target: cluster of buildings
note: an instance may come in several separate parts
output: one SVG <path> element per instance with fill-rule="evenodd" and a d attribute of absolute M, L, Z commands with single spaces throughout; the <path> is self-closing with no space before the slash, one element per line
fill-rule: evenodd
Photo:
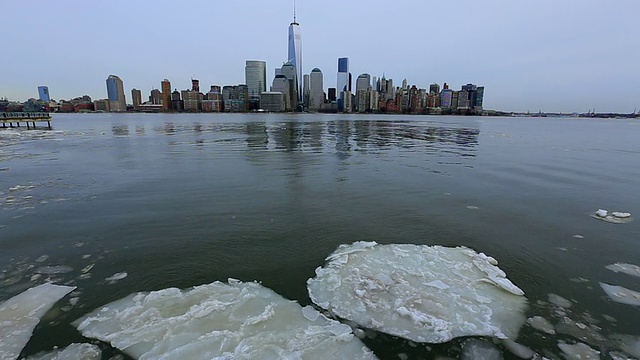
<path fill-rule="evenodd" d="M 119 112 L 131 111 L 150 112 L 243 112 L 254 111 L 277 112 L 321 112 L 366 113 L 370 112 L 411 113 L 473 114 L 482 112 L 483 107 L 484 87 L 471 84 L 463 85 L 460 90 L 450 89 L 448 85 L 431 84 L 427 89 L 408 84 L 407 79 L 403 80 L 401 86 L 396 86 L 392 79 L 381 78 L 365 73 L 359 75 L 354 82 L 349 69 L 349 58 L 338 58 L 338 68 L 335 87 L 329 87 L 326 92 L 323 72 L 316 67 L 308 74 L 303 74 L 301 29 L 296 17 L 294 4 L 294 20 L 289 26 L 288 49 L 288 61 L 276 69 L 272 80 L 267 82 L 266 61 L 246 60 L 244 84 L 223 86 L 213 85 L 205 92 L 200 89 L 199 79 L 191 79 L 191 89 L 179 91 L 172 88 L 169 79 L 162 80 L 160 89 L 152 89 L 148 97 L 143 98 L 141 90 L 131 89 L 131 104 L 127 104 L 123 81 L 117 75 L 110 75 L 106 80 L 107 98 L 93 101 L 87 96 L 70 100 L 52 101 L 47 86 L 38 87 L 39 99 L 30 99 L 26 104 L 14 104 L 10 110 L 3 110 L 0 100 L 0 111 L 22 111 L 18 106 L 37 111 L 79 112 L 86 111 Z"/>

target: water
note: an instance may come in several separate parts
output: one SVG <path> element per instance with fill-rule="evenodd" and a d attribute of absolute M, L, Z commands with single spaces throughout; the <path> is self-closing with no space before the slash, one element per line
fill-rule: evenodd
<path fill-rule="evenodd" d="M 186 114 L 111 114 L 65 115 L 54 115 L 52 131 L 0 128 L 0 301 L 47 280 L 78 286 L 76 305 L 63 300 L 37 328 L 23 356 L 85 340 L 69 323 L 101 305 L 135 292 L 175 287 L 184 288 L 233 277 L 245 281 L 257 280 L 287 298 L 309 305 L 306 281 L 338 245 L 359 240 L 451 246 L 464 245 L 493 256 L 514 283 L 524 290 L 530 303 L 527 316 L 543 316 L 555 324 L 565 321 L 548 299 L 550 292 L 572 301 L 566 316 L 603 336 L 579 340 L 606 354 L 617 347 L 610 339 L 613 334 L 638 335 L 639 308 L 610 301 L 599 286 L 599 281 L 640 291 L 640 278 L 604 269 L 615 261 L 640 265 L 640 221 L 614 225 L 589 217 L 600 208 L 640 215 L 639 121 L 631 120 L 348 115 Z M 383 359 L 395 359 L 400 354 L 417 359 L 459 355 L 460 341 L 430 347 L 379 334 L 364 341 Z M 573 326 L 563 334 L 546 335 L 525 324 L 517 341 L 550 358 L 559 354 L 558 341 L 573 343 L 580 337 Z M 114 282 L 105 279 L 125 271 L 128 276 Z M 102 344 L 107 356 L 118 352 Z M 507 359 L 515 357 L 501 347 Z"/>

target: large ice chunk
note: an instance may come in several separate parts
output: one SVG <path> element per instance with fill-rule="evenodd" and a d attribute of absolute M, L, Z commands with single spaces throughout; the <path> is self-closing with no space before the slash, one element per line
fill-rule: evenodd
<path fill-rule="evenodd" d="M 298 359 L 375 359 L 375 357 L 352 332 L 350 327 L 325 317 L 309 306 L 304 309 L 297 303 L 286 299 L 257 283 L 244 283 L 230 279 L 229 283 L 216 282 L 186 290 L 172 288 L 146 293 L 137 293 L 111 303 L 73 322 L 84 336 L 105 341 L 135 358 L 144 359 L 281 359 L 285 358 Z"/>
<path fill-rule="evenodd" d="M 75 287 L 61 286 L 47 283 L 29 289 L 4 302 L 0 306 L 0 359 L 16 359 L 29 340 L 35 327 L 46 313 L 56 302 L 75 289 Z"/>
<path fill-rule="evenodd" d="M 601 288 L 604 290 L 612 301 L 624 304 L 640 306 L 640 293 L 620 286 L 616 286 L 604 283 L 600 283 Z"/>
<path fill-rule="evenodd" d="M 504 272 L 496 266 L 497 260 L 465 247 L 449 248 L 440 246 L 398 245 L 382 245 L 358 242 L 351 245 L 341 245 L 329 258 L 325 267 L 316 269 L 316 276 L 307 282 L 310 297 L 314 303 L 341 317 L 366 327 L 419 342 L 434 343 L 446 342 L 456 337 L 475 335 L 514 339 L 525 320 L 524 314 L 527 304 L 523 291 L 508 280 Z"/>
<path fill-rule="evenodd" d="M 615 263 L 613 264 L 605 266 L 607 267 L 605 268 L 615 272 L 621 272 L 630 275 L 638 277 L 640 277 L 640 266 L 635 265 L 631 264 L 621 263 Z"/>
<path fill-rule="evenodd" d="M 28 357 L 27 360 L 72 360 L 70 359 L 79 360 L 98 360 L 102 359 L 102 352 L 98 346 L 91 344 L 82 344 L 74 343 L 61 350 L 57 350 L 47 353 L 43 353 Z"/>

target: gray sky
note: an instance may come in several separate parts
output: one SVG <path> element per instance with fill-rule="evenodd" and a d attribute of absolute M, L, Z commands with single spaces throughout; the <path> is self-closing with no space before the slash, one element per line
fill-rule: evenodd
<path fill-rule="evenodd" d="M 323 71 L 325 88 L 336 86 L 337 57 L 349 56 L 353 79 L 363 72 L 379 77 L 384 73 L 398 85 L 406 77 L 409 83 L 427 89 L 430 83 L 448 83 L 454 90 L 469 82 L 485 86 L 485 108 L 502 110 L 584 112 L 594 108 L 599 112 L 631 112 L 640 106 L 640 0 L 597 0 L 467 0 L 453 1 L 407 0 L 392 1 L 298 0 L 298 20 L 302 28 L 304 73 L 318 67 Z M 212 85 L 244 84 L 244 60 L 266 60 L 268 83 L 272 81 L 274 68 L 280 66 L 287 56 L 287 28 L 292 19 L 292 2 L 288 0 L 148 0 L 35 1 L 3 0 L 0 19 L 3 43 L 0 53 L 0 96 L 22 101 L 37 96 L 37 85 L 48 85 L 53 99 L 67 99 L 86 94 L 95 99 L 106 97 L 106 78 L 111 74 L 121 76 L 129 103 L 132 88 L 142 89 L 144 98 L 167 77 L 178 90 L 189 88 L 192 75 L 200 81 L 202 91 Z"/>

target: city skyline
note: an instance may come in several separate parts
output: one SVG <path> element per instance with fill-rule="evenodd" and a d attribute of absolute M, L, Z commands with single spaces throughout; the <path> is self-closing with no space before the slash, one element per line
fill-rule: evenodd
<path fill-rule="evenodd" d="M 384 73 L 398 85 L 404 79 L 421 87 L 447 82 L 456 88 L 470 82 L 484 85 L 491 90 L 485 101 L 485 108 L 512 111 L 586 111 L 594 108 L 598 111 L 631 112 L 640 107 L 637 63 L 640 59 L 638 38 L 623 35 L 633 33 L 633 13 L 640 5 L 632 1 L 621 1 L 615 8 L 598 1 L 539 2 L 535 4 L 505 4 L 495 1 L 449 5 L 409 0 L 391 8 L 387 2 L 372 1 L 367 6 L 330 0 L 321 4 L 297 2 L 297 21 L 305 30 L 303 75 L 318 67 L 324 74 L 324 88 L 336 87 L 333 78 L 337 72 L 336 58 L 347 57 L 353 78 L 364 73 L 380 78 Z M 6 23 L 22 30 L 10 35 L 8 44 L 15 55 L 0 60 L 0 67 L 11 70 L 0 81 L 0 97 L 22 100 L 37 96 L 37 86 L 47 85 L 52 99 L 68 99 L 86 94 L 96 99 L 105 98 L 104 79 L 110 74 L 117 74 L 125 82 L 125 93 L 136 87 L 146 94 L 164 78 L 171 79 L 173 89 L 189 89 L 191 77 L 199 78 L 204 86 L 244 83 L 245 60 L 262 59 L 267 63 L 267 86 L 272 82 L 271 74 L 287 60 L 287 24 L 291 24 L 291 0 L 244 5 L 225 0 L 217 3 L 193 2 L 169 11 L 161 0 L 152 9 L 136 4 L 116 2 L 62 10 L 50 4 L 41 4 L 38 13 L 29 12 L 25 4 L 12 0 L 2 6 L 8 13 L 28 13 L 48 29 L 48 37 L 58 40 L 43 46 L 33 46 L 31 30 L 19 24 L 19 17 L 7 16 Z M 250 34 L 249 41 L 234 41 L 225 37 L 208 44 L 204 35 L 190 39 L 170 30 L 192 25 L 195 32 L 206 33 L 211 23 L 221 32 L 239 19 L 243 25 L 235 35 Z M 108 46 L 107 25 L 101 10 L 121 20 L 113 34 L 130 38 L 118 49 Z M 159 39 L 145 35 L 147 27 L 163 17 L 167 18 L 167 34 Z M 192 13 L 211 15 L 193 23 Z M 73 48 L 63 46 L 66 41 L 73 42 Z"/>

